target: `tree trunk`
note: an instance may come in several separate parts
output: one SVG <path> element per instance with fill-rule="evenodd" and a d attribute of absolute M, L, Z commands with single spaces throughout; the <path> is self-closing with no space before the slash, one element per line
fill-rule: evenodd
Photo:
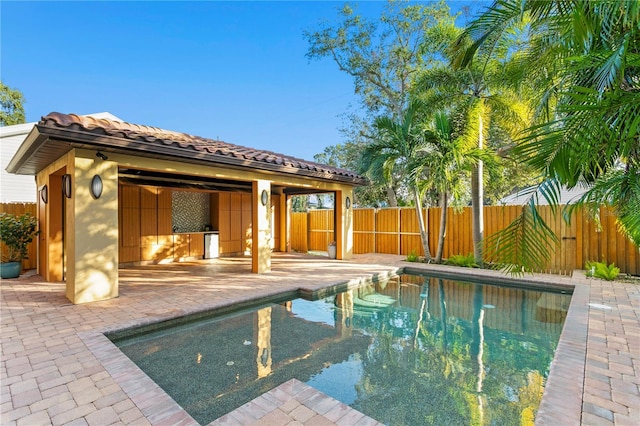
<path fill-rule="evenodd" d="M 483 214 L 483 163 L 480 159 L 472 172 L 471 185 L 472 207 L 472 227 L 475 262 L 479 265 L 483 265 L 482 249 L 482 245 L 484 229 Z M 479 127 L 478 148 L 483 150 L 483 123 L 482 114 L 479 117 Z"/>
<path fill-rule="evenodd" d="M 416 211 L 419 227 L 422 245 L 425 254 L 425 258 L 429 261 L 432 259 L 429 248 L 428 241 L 428 231 L 426 228 L 422 212 L 422 208 L 421 201 L 418 189 L 414 187 L 414 194 L 416 206 Z"/>
<path fill-rule="evenodd" d="M 447 191 L 440 193 L 440 198 L 441 216 L 439 232 L 438 241 L 438 245 L 435 259 L 436 263 L 440 263 L 442 260 L 443 250 L 446 233 L 447 211 L 448 204 L 448 200 Z"/>
<path fill-rule="evenodd" d="M 397 198 L 394 190 L 391 184 L 387 184 L 386 186 L 386 190 L 389 204 L 390 207 L 396 207 L 398 206 L 397 202 Z"/>

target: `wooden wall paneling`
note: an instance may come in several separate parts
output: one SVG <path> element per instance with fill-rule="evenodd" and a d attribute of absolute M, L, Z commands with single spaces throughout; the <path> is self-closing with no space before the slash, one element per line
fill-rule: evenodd
<path fill-rule="evenodd" d="M 627 243 L 628 239 L 622 234 L 618 230 L 618 228 L 614 219 L 614 227 L 616 239 L 617 246 L 616 249 L 617 254 L 615 264 L 623 270 L 630 270 L 631 266 L 629 260 L 631 259 L 627 250 Z"/>
<path fill-rule="evenodd" d="M 376 241 L 376 252 L 380 253 L 395 254 L 399 254 L 398 251 L 399 236 L 398 221 L 399 209 L 395 208 L 390 209 L 382 209 L 377 211 L 376 218 L 376 230 L 377 234 Z"/>
<path fill-rule="evenodd" d="M 575 209 L 571 219 L 574 224 L 575 222 L 576 243 L 575 266 L 579 269 L 584 269 L 584 260 L 583 256 L 584 252 L 583 235 L 584 237 L 583 220 L 583 213 L 582 208 Z"/>
<path fill-rule="evenodd" d="M 577 210 L 570 224 L 565 223 L 561 213 L 562 207 L 553 215 L 549 206 L 540 206 L 539 211 L 542 218 L 557 235 L 559 242 L 549 260 L 542 268 L 540 272 L 551 272 L 569 274 L 576 268 L 584 268 L 584 263 L 588 260 L 614 262 L 624 272 L 635 274 L 640 273 L 640 254 L 637 247 L 617 232 L 615 218 L 609 213 L 602 212 L 602 230 L 598 229 L 597 224 L 581 210 Z M 413 225 L 412 209 L 385 208 L 387 209 L 354 209 L 354 253 L 397 253 L 398 238 L 401 238 L 401 254 L 407 254 L 413 247 L 421 247 L 419 236 L 405 235 Z M 456 213 L 452 208 L 448 219 L 444 258 L 456 254 L 467 254 L 473 252 L 471 221 L 471 208 L 467 207 Z M 486 236 L 510 225 L 522 213 L 522 206 L 487 206 L 485 212 Z M 292 218 L 292 241 L 300 241 L 299 232 L 308 232 L 316 241 L 327 226 L 319 214 L 313 212 L 308 215 L 293 213 Z M 291 248 L 301 251 L 302 243 L 295 243 Z M 296 230 L 304 224 L 307 216 L 309 219 L 307 228 Z M 437 215 L 436 209 L 430 209 L 430 216 Z M 437 246 L 431 247 L 433 255 Z M 416 235 L 418 231 L 416 221 L 415 226 Z M 398 214 L 401 220 L 398 226 Z M 563 236 L 569 238 L 562 241 Z"/>
<path fill-rule="evenodd" d="M 158 188 L 157 193 L 158 197 L 157 198 L 158 208 L 163 209 L 172 209 L 172 196 L 173 190 L 169 188 Z"/>
<path fill-rule="evenodd" d="M 219 193 L 219 237 L 221 243 L 225 243 L 231 240 L 231 221 L 230 198 L 230 193 Z"/>
<path fill-rule="evenodd" d="M 121 207 L 119 213 L 119 228 L 121 229 L 120 238 L 119 260 L 122 262 L 135 262 L 140 260 L 140 220 L 141 216 L 140 207 L 140 187 L 122 185 L 119 192 L 121 203 Z"/>
<path fill-rule="evenodd" d="M 617 251 L 618 247 L 617 240 L 618 234 L 616 222 L 616 217 L 612 209 L 608 207 L 604 209 L 606 219 L 605 226 L 607 238 L 607 255 L 606 260 L 608 264 L 615 262 L 617 265 L 621 263 L 616 261 L 618 258 L 618 253 Z"/>
<path fill-rule="evenodd" d="M 189 234 L 173 234 L 173 241 L 174 259 L 179 260 L 183 259 L 189 256 Z"/>
<path fill-rule="evenodd" d="M 158 219 L 158 235 L 168 235 L 173 232 L 172 227 L 172 190 L 167 188 L 158 188 L 157 191 Z"/>
<path fill-rule="evenodd" d="M 193 234 L 189 234 L 189 256 L 192 257 L 199 258 L 199 259 L 203 258 L 205 249 L 204 244 L 204 234 L 200 233 L 195 233 Z"/>
<path fill-rule="evenodd" d="M 242 226 L 242 197 L 240 193 L 230 193 L 230 203 L 229 207 L 230 211 L 230 241 L 237 242 L 240 248 L 240 243 L 243 237 Z M 241 251 L 239 247 L 237 251 Z"/>
<path fill-rule="evenodd" d="M 149 209 L 156 210 L 158 207 L 158 188 L 153 187 L 142 186 L 140 189 L 140 207 L 144 209 Z"/>
<path fill-rule="evenodd" d="M 220 210 L 220 205 L 219 201 L 220 193 L 216 192 L 210 193 L 210 223 L 213 230 L 219 230 Z"/>
<path fill-rule="evenodd" d="M 157 187 L 141 187 L 140 190 L 141 217 L 140 222 L 140 260 L 145 261 L 155 261 L 157 252 L 161 251 L 158 245 L 158 191 Z"/>
<path fill-rule="evenodd" d="M 302 252 L 306 253 L 308 250 L 308 246 L 307 213 L 301 212 L 291 212 L 291 240 L 290 242 L 291 250 L 298 252 Z"/>

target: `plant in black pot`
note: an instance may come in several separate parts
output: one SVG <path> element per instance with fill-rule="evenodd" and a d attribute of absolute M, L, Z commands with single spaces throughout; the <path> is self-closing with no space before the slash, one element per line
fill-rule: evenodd
<path fill-rule="evenodd" d="M 15 278 L 19 276 L 22 269 L 22 260 L 27 258 L 28 245 L 38 233 L 37 228 L 37 219 L 29 213 L 18 216 L 4 212 L 0 214 L 0 239 L 6 248 L 2 253 L 2 261 L 0 264 L 0 274 L 2 278 Z"/>

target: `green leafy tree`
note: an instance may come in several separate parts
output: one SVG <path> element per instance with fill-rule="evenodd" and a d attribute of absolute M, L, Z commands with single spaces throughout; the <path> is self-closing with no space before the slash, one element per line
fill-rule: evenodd
<path fill-rule="evenodd" d="M 356 7 L 346 3 L 339 11 L 339 22 L 334 25 L 323 23 L 316 29 L 304 31 L 304 36 L 309 42 L 308 59 L 331 58 L 342 71 L 353 77 L 356 94 L 360 96 L 365 118 L 359 124 L 356 120 L 352 131 L 360 137 L 368 135 L 366 143 L 370 142 L 374 136 L 369 132 L 368 125 L 377 116 L 383 115 L 395 120 L 400 119 L 408 103 L 414 80 L 419 70 L 438 60 L 432 53 L 432 46 L 441 43 L 442 31 L 434 31 L 445 22 L 452 22 L 454 18 L 450 14 L 449 8 L 444 1 L 423 5 L 411 4 L 405 1 L 389 1 L 379 19 L 368 19 L 356 13 Z M 388 205 L 395 207 L 398 203 L 398 196 L 403 190 L 398 183 L 403 173 L 396 169 L 385 176 L 382 170 L 370 169 L 369 175 L 374 183 L 385 188 Z"/>
<path fill-rule="evenodd" d="M 292 211 L 295 212 L 307 212 L 308 210 L 308 196 L 306 195 L 294 195 L 296 196 L 292 196 Z"/>
<path fill-rule="evenodd" d="M 591 187 L 577 205 L 586 205 L 595 212 L 600 205 L 612 205 L 617 214 L 619 227 L 636 245 L 640 245 L 640 98 L 640 6 L 638 2 L 623 0 L 582 0 L 543 2 L 528 0 L 501 0 L 496 2 L 466 29 L 457 46 L 457 63 L 463 66 L 474 63 L 483 52 L 496 49 L 512 36 L 508 28 L 527 21 L 527 43 L 521 46 L 519 73 L 513 73 L 514 81 L 535 82 L 540 94 L 537 107 L 539 121 L 527 130 L 514 151 L 521 159 L 540 171 L 545 178 L 517 220 L 503 232 L 492 237 L 491 252 L 511 273 L 542 267 L 553 242 L 552 233 L 536 211 L 537 196 L 543 196 L 551 205 L 556 205 L 561 184 L 570 188 L 587 182 Z"/>
<path fill-rule="evenodd" d="M 465 182 L 468 172 L 476 163 L 484 158 L 483 152 L 475 148 L 458 132 L 465 126 L 457 120 L 450 118 L 448 114 L 442 111 L 437 111 L 434 116 L 425 133 L 425 139 L 429 144 L 425 150 L 425 164 L 429 172 L 429 177 L 424 183 L 427 188 L 432 188 L 437 191 L 441 209 L 440 226 L 435 261 L 439 263 L 442 259 L 446 231 L 447 213 L 450 198 L 462 199 L 462 193 L 466 187 Z"/>
<path fill-rule="evenodd" d="M 314 155 L 314 160 L 320 163 L 364 173 L 361 169 L 361 156 L 366 144 L 363 140 L 355 138 L 343 144 L 339 144 L 326 147 L 322 153 Z M 373 184 L 354 188 L 354 207 L 372 206 L 379 207 L 382 205 L 381 200 L 386 200 L 386 185 L 374 182 Z"/>
<path fill-rule="evenodd" d="M 432 259 L 428 243 L 428 230 L 424 221 L 422 206 L 426 165 L 424 154 L 427 148 L 425 138 L 423 106 L 420 102 L 414 100 L 409 105 L 400 120 L 395 120 L 390 117 L 383 116 L 376 119 L 374 126 L 378 133 L 377 138 L 372 143 L 368 145 L 363 153 L 363 163 L 367 169 L 383 170 L 385 176 L 389 179 L 393 169 L 403 170 L 403 178 L 413 197 L 423 249 L 427 260 Z"/>
<path fill-rule="evenodd" d="M 486 140 L 491 128 L 501 129 L 501 135 L 512 135 L 527 123 L 529 112 L 526 105 L 520 101 L 520 94 L 505 83 L 504 74 L 505 64 L 507 60 L 504 56 L 499 56 L 499 52 L 490 52 L 482 61 L 457 69 L 442 65 L 425 70 L 419 81 L 419 87 L 423 90 L 421 97 L 425 103 L 441 108 L 462 113 L 464 126 L 460 136 L 469 143 L 473 143 L 478 150 L 486 152 L 485 160 L 481 159 L 475 163 L 471 175 L 472 227 L 474 247 L 474 256 L 478 264 L 483 264 L 482 245 L 484 237 L 483 222 L 484 192 L 484 166 L 487 159 L 491 161 L 490 165 L 494 168 L 497 161 L 494 155 L 488 155 Z"/>
<path fill-rule="evenodd" d="M 0 126 L 5 126 L 25 123 L 25 113 L 23 105 L 25 102 L 24 96 L 19 90 L 10 88 L 0 81 Z"/>

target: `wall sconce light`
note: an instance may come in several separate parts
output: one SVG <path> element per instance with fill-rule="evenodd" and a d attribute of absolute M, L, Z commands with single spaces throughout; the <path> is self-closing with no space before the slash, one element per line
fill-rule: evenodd
<path fill-rule="evenodd" d="M 71 198 L 72 192 L 72 186 L 71 175 L 69 174 L 64 174 L 62 177 L 62 191 L 66 198 Z"/>
<path fill-rule="evenodd" d="M 346 197 L 345 203 L 346 207 L 346 209 L 350 209 L 351 205 L 351 202 L 350 197 Z"/>
<path fill-rule="evenodd" d="M 106 155 L 99 151 L 96 152 L 96 157 L 97 157 L 103 160 L 107 160 L 109 158 Z"/>
<path fill-rule="evenodd" d="M 95 175 L 92 179 L 90 188 L 91 192 L 92 195 L 94 199 L 99 199 L 102 193 L 103 189 L 103 184 L 102 180 L 99 175 Z"/>
<path fill-rule="evenodd" d="M 46 184 L 42 186 L 39 191 L 41 200 L 46 204 L 48 203 L 48 187 Z"/>
<path fill-rule="evenodd" d="M 261 202 L 263 206 L 265 206 L 267 205 L 269 196 L 267 191 L 265 190 L 263 190 L 261 194 Z"/>

